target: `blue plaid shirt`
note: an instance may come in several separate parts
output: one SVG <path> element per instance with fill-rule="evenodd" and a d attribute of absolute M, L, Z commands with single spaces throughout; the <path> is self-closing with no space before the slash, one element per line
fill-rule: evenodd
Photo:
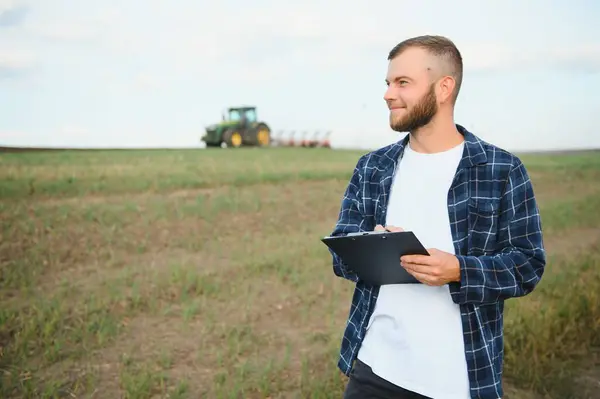
<path fill-rule="evenodd" d="M 503 337 L 503 313 L 505 300 L 526 295 L 531 292 L 541 279 L 546 261 L 539 211 L 529 177 L 524 165 L 518 157 L 480 139 L 460 125 L 456 126 L 465 139 L 465 148 L 448 195 L 448 209 L 454 246 L 460 266 L 460 282 L 449 283 L 451 298 L 460 307 L 471 398 L 489 399 L 503 397 L 502 379 L 504 346 Z M 408 142 L 408 134 L 404 139 L 360 157 L 343 197 L 339 218 L 331 235 L 336 236 L 362 231 L 372 231 L 377 224 L 385 225 L 388 198 L 396 167 Z M 336 275 L 356 283 L 348 319 L 342 340 L 338 367 L 348 376 L 361 344 L 379 292 L 379 287 L 370 285 L 361 280 L 330 250 L 333 260 L 333 270 Z"/>

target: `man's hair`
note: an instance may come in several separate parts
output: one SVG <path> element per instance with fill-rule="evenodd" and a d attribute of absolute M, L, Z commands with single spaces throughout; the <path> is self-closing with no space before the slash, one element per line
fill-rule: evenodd
<path fill-rule="evenodd" d="M 396 45 L 389 53 L 388 60 L 391 60 L 407 49 L 416 47 L 421 48 L 427 51 L 432 55 L 440 59 L 447 69 L 443 72 L 453 77 L 456 83 L 453 95 L 453 103 L 455 103 L 462 83 L 463 71 L 463 63 L 461 54 L 453 42 L 449 39 L 442 36 L 428 35 L 424 35 L 407 39 Z"/>

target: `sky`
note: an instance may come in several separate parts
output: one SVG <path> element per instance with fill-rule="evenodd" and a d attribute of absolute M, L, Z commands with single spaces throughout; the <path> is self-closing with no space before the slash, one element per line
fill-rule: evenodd
<path fill-rule="evenodd" d="M 340 148 L 378 148 L 404 136 L 390 129 L 384 98 L 388 51 L 401 40 L 421 34 L 438 34 L 452 38 L 464 57 L 464 78 L 455 113 L 455 121 L 485 140 L 511 151 L 600 148 L 600 24 L 600 2 L 589 0 L 501 0 L 340 1 L 196 0 L 106 0 L 102 1 L 60 0 L 0 0 L 0 145 L 59 147 L 201 147 L 200 138 L 206 126 L 219 121 L 227 106 L 253 105 L 275 133 L 293 130 L 332 130 L 332 146 Z"/>

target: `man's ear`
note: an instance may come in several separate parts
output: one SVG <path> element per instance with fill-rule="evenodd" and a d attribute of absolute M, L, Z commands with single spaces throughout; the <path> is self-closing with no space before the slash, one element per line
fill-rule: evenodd
<path fill-rule="evenodd" d="M 450 76 L 445 76 L 440 79 L 438 86 L 439 89 L 438 98 L 440 102 L 445 103 L 451 101 L 456 84 L 455 79 Z"/>

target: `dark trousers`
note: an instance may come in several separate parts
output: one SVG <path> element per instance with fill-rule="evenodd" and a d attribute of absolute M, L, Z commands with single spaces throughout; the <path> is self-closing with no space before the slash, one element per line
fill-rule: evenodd
<path fill-rule="evenodd" d="M 371 368 L 357 359 L 350 374 L 349 380 L 344 393 L 343 399 L 432 399 L 414 392 L 403 389 L 374 374 Z"/>

